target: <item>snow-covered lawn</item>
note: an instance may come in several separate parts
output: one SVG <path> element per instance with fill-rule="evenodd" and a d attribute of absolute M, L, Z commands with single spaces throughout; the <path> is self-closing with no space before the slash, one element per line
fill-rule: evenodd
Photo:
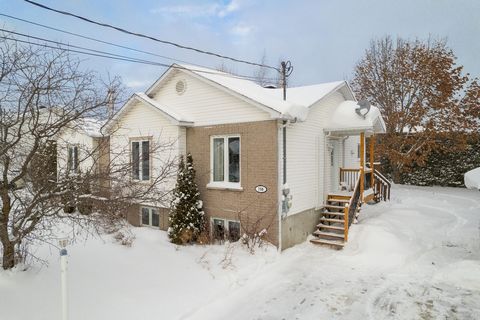
<path fill-rule="evenodd" d="M 137 238 L 132 248 L 115 244 L 110 236 L 77 243 L 69 248 L 70 256 L 69 274 L 71 319 L 105 320 L 110 319 L 289 319 L 480 319 L 480 191 L 446 188 L 428 188 L 397 186 L 392 191 L 392 202 L 363 207 L 358 225 L 352 227 L 348 244 L 344 250 L 337 251 L 305 243 L 279 254 L 272 248 L 258 251 L 253 257 L 239 246 L 177 247 L 168 243 L 165 233 L 145 228 L 134 229 Z M 0 272 L 0 319 L 59 319 L 60 311 L 58 253 L 44 245 L 36 253 L 47 258 L 50 264 L 43 268 L 32 268 L 27 271 Z"/>

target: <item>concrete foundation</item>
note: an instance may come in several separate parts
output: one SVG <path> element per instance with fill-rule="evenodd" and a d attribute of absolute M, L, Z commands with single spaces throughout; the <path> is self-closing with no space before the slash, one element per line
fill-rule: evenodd
<path fill-rule="evenodd" d="M 315 210 L 314 208 L 295 214 L 288 216 L 281 221 L 281 249 L 284 250 L 306 241 L 307 237 L 313 233 L 316 227 L 319 222 L 320 216 L 320 210 Z"/>

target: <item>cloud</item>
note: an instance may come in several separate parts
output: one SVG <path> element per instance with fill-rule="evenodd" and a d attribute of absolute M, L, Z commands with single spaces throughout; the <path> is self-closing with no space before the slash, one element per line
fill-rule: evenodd
<path fill-rule="evenodd" d="M 230 33 L 236 36 L 243 37 L 245 37 L 249 35 L 253 29 L 252 27 L 244 24 L 237 24 L 230 29 Z"/>
<path fill-rule="evenodd" d="M 210 2 L 199 4 L 185 4 L 165 6 L 158 7 L 150 10 L 151 13 L 155 14 L 159 14 L 173 16 L 181 16 L 189 18 L 203 18 L 216 17 L 223 18 L 240 9 L 241 8 L 240 1 L 236 0 L 232 0 L 228 3 L 224 4 L 216 2 Z"/>

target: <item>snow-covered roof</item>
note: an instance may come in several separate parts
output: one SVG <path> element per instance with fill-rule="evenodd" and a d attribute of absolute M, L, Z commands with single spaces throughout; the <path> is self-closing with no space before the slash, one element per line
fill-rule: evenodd
<path fill-rule="evenodd" d="M 93 118 L 83 118 L 78 121 L 78 124 L 81 130 L 87 135 L 91 137 L 101 137 L 103 136 L 101 132 L 102 127 L 104 126 L 106 121 Z"/>
<path fill-rule="evenodd" d="M 304 86 L 296 87 L 289 87 L 287 90 L 287 100 L 294 103 L 308 107 L 312 106 L 313 104 L 337 90 L 343 86 L 346 85 L 346 81 L 334 81 L 336 82 L 331 82 L 313 85 Z M 273 93 L 281 99 L 283 96 L 283 90 L 279 88 L 275 89 L 267 89 L 268 91 Z"/>
<path fill-rule="evenodd" d="M 464 174 L 464 182 L 466 187 L 470 189 L 476 189 L 480 190 L 480 167 L 475 169 L 471 170 Z"/>
<path fill-rule="evenodd" d="M 386 127 L 378 108 L 374 106 L 371 106 L 369 112 L 364 116 L 357 114 L 355 110 L 359 107 L 356 101 L 344 101 L 338 106 L 332 114 L 325 130 L 330 132 L 355 133 L 363 131 L 374 133 L 382 133 L 386 132 Z"/>
<path fill-rule="evenodd" d="M 252 81 L 241 78 L 225 72 L 215 70 L 191 65 L 179 64 L 173 64 L 179 70 L 183 70 L 208 80 L 255 103 L 257 103 L 267 108 L 276 113 L 276 118 L 280 118 L 305 120 L 308 113 L 307 106 L 295 103 L 289 100 L 285 101 L 279 96 L 272 94 L 272 89 L 265 88 Z"/>
<path fill-rule="evenodd" d="M 189 122 L 193 123 L 193 121 L 187 117 L 175 110 L 175 111 L 165 105 L 161 104 L 158 102 L 152 99 L 146 94 L 142 92 L 138 92 L 134 94 L 134 97 L 152 106 L 171 118 L 178 122 Z"/>

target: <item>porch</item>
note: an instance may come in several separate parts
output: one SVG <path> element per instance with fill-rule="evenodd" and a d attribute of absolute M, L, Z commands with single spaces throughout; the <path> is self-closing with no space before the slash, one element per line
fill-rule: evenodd
<path fill-rule="evenodd" d="M 385 125 L 377 108 L 371 107 L 366 114 L 362 115 L 358 112 L 359 105 L 352 101 L 348 101 L 341 104 L 331 119 L 332 127 L 325 130 L 329 140 L 336 141 L 342 141 L 342 143 L 327 143 L 327 147 L 330 154 L 330 166 L 325 166 L 325 176 L 329 178 L 330 183 L 327 190 L 320 220 L 314 233 L 317 238 L 310 241 L 317 244 L 328 245 L 338 249 L 342 248 L 348 240 L 349 228 L 359 215 L 362 206 L 366 203 L 377 203 L 381 201 L 389 201 L 391 184 L 378 169 L 379 162 L 375 162 L 375 136 L 385 132 Z M 345 149 L 345 141 L 353 142 L 358 141 L 358 159 L 346 161 L 348 155 Z M 369 141 L 367 146 L 367 137 Z M 341 154 L 341 157 L 335 155 Z"/>

